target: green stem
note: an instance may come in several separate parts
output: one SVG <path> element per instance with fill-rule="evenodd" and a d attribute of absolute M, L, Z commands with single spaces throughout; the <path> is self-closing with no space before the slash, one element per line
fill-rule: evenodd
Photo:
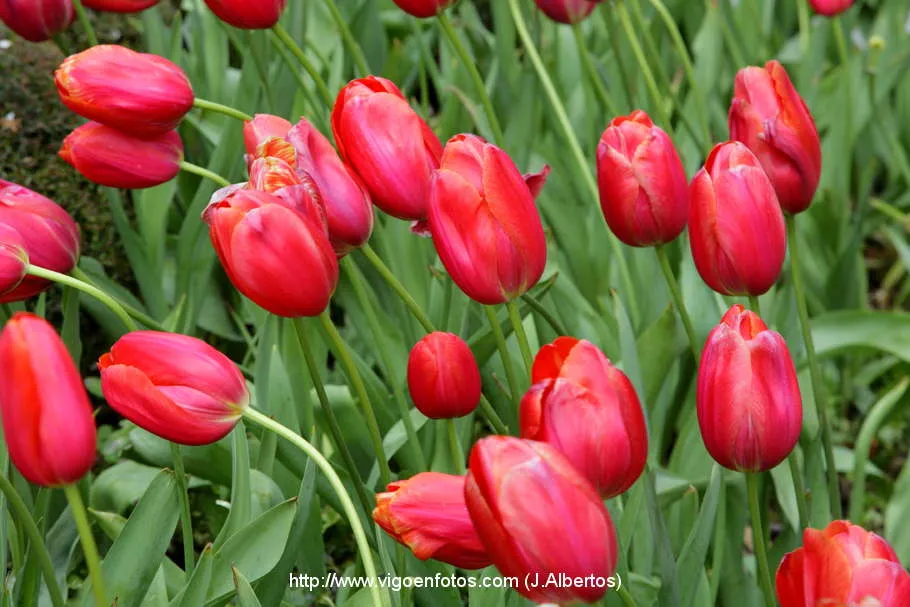
<path fill-rule="evenodd" d="M 456 423 L 455 419 L 447 419 L 445 422 L 447 429 L 448 439 L 454 466 L 455 466 L 456 474 L 461 475 L 465 474 L 466 470 L 465 465 L 465 455 L 458 438 Z"/>
<path fill-rule="evenodd" d="M 353 35 L 344 18 L 335 4 L 334 0 L 325 0 L 325 4 L 330 12 L 331 17 L 339 31 L 342 37 L 343 41 L 354 61 L 361 76 L 365 76 L 370 73 L 370 69 L 368 65 L 362 49 L 357 42 Z"/>
<path fill-rule="evenodd" d="M 311 458 L 324 475 L 336 494 L 353 532 L 363 565 L 366 576 L 377 581 L 377 571 L 365 531 L 354 505 L 341 480 L 328 460 L 321 454 L 317 448 L 300 436 L 283 425 L 252 408 L 248 406 L 243 413 L 244 417 L 290 442 Z M 379 584 L 370 584 L 370 591 L 374 605 L 380 606 L 386 604 L 379 590 Z"/>
<path fill-rule="evenodd" d="M 794 216 L 788 214 L 786 218 L 789 244 L 791 269 L 799 319 L 808 361 L 813 392 L 818 417 L 821 428 L 821 436 L 824 449 L 830 506 L 833 517 L 839 519 L 842 515 L 838 479 L 834 457 L 830 424 L 827 409 L 828 405 L 811 331 L 804 287 L 802 280 L 799 258 L 799 239 Z"/>
<path fill-rule="evenodd" d="M 505 304 L 506 306 L 513 329 L 517 338 L 520 350 L 528 373 L 530 373 L 533 363 L 533 358 L 528 339 L 522 320 L 518 306 L 513 299 Z"/>
<path fill-rule="evenodd" d="M 441 11 L 437 18 L 442 30 L 458 56 L 463 66 L 467 70 L 480 97 L 488 122 L 493 133 L 496 145 L 502 148 L 505 146 L 505 139 L 485 84 L 477 68 L 476 63 L 470 56 L 469 52 L 460 39 L 445 11 Z"/>
<path fill-rule="evenodd" d="M 332 108 L 334 100 L 325 82 L 314 65 L 309 59 L 300 47 L 280 23 L 276 23 L 271 29 L 279 41 L 287 48 L 313 80 L 320 95 L 323 99 L 327 107 Z"/>
<path fill-rule="evenodd" d="M 800 39 L 800 47 L 801 53 L 804 57 L 809 51 L 811 43 L 810 18 L 810 9 L 808 0 L 798 0 L 797 4 Z"/>
<path fill-rule="evenodd" d="M 253 119 L 253 117 L 237 109 L 221 104 L 196 97 L 193 104 L 195 108 L 203 110 L 213 111 L 242 121 L 248 121 Z"/>
<path fill-rule="evenodd" d="M 327 334 L 330 342 L 334 345 L 335 354 L 344 369 L 349 381 L 360 404 L 370 435 L 380 474 L 380 480 L 383 486 L 387 485 L 391 479 L 391 473 L 385 453 L 380 430 L 372 404 L 363 381 L 348 347 L 332 321 L 327 310 L 320 315 L 321 323 Z"/>
<path fill-rule="evenodd" d="M 160 331 L 168 331 L 164 326 L 152 317 L 129 305 L 118 300 L 114 299 L 115 303 L 125 310 L 130 316 L 150 328 Z M 76 265 L 70 272 L 71 277 L 81 281 L 87 285 L 101 292 L 93 283 L 90 276 L 83 271 Z M 89 294 L 94 296 L 94 292 L 85 291 Z"/>
<path fill-rule="evenodd" d="M 180 170 L 211 180 L 223 188 L 232 185 L 227 179 L 205 168 L 186 161 L 180 161 Z"/>
<path fill-rule="evenodd" d="M 99 42 L 93 27 L 89 19 L 81 0 L 73 0 L 73 6 L 77 15 L 80 25 L 83 29 L 90 46 L 97 46 Z"/>
<path fill-rule="evenodd" d="M 797 453 L 795 449 L 787 458 L 796 496 L 797 506 L 800 529 L 806 529 L 808 526 L 808 510 L 802 473 L 797 460 Z"/>
<path fill-rule="evenodd" d="M 687 309 L 681 290 L 671 267 L 668 256 L 666 252 L 666 245 L 659 245 L 654 248 L 662 271 L 674 302 L 674 306 L 679 316 L 689 340 L 692 351 L 697 363 L 700 359 L 700 347 L 692 321 Z"/>
<path fill-rule="evenodd" d="M 395 276 L 369 244 L 364 244 L 360 250 L 384 280 L 396 293 L 409 309 L 414 317 L 422 326 L 427 333 L 432 332 L 436 330 L 433 324 L 404 286 Z"/>
<path fill-rule="evenodd" d="M 65 602 L 56 578 L 54 566 L 40 532 L 27 507 L 12 484 L 5 475 L 0 474 L 0 490 L 5 495 L 10 507 L 20 526 L 28 537 L 31 551 L 33 550 L 43 574 L 50 597 L 51 602 L 54 607 L 64 607 Z"/>
<path fill-rule="evenodd" d="M 506 340 L 494 308 L 490 306 L 483 306 L 497 345 L 505 372 L 510 392 L 511 399 L 517 408 L 521 395 L 518 382 L 507 347 Z"/>
<path fill-rule="evenodd" d="M 636 607 L 637 603 L 629 592 L 625 587 L 619 587 L 616 591 L 623 603 L 627 607 Z"/>
<path fill-rule="evenodd" d="M 194 568 L 195 559 L 194 540 L 189 499 L 184 462 L 180 447 L 177 443 L 169 442 L 174 466 L 181 510 L 180 517 L 184 559 L 184 570 L 188 580 Z"/>
<path fill-rule="evenodd" d="M 70 483 L 62 488 L 70 505 L 71 512 L 77 528 L 91 580 L 92 590 L 95 597 L 96 607 L 108 607 L 100 559 L 97 547 L 87 516 L 83 501 L 77 486 Z"/>
<path fill-rule="evenodd" d="M 521 297 L 539 316 L 543 318 L 558 335 L 563 336 L 568 335 L 568 331 L 562 324 L 550 311 L 546 309 L 540 301 L 529 293 L 525 293 Z"/>
<path fill-rule="evenodd" d="M 313 114 L 318 115 L 321 125 L 328 133 L 330 126 L 326 118 L 325 104 L 317 100 L 298 67 L 299 63 L 289 52 L 285 45 L 281 42 L 277 36 L 272 33 L 269 38 L 276 51 L 278 51 L 290 72 L 297 82 L 310 107 Z"/>
<path fill-rule="evenodd" d="M 503 435 L 508 435 L 509 431 L 508 428 L 497 413 L 488 399 L 482 395 L 480 401 L 479 409 L 482 415 L 487 421 L 493 429 L 496 434 Z"/>
<path fill-rule="evenodd" d="M 107 306 L 110 310 L 114 312 L 124 324 L 129 332 L 137 329 L 136 324 L 124 308 L 119 303 L 106 293 L 94 286 L 70 276 L 47 269 L 32 265 L 28 265 L 27 274 L 69 286 L 93 296 Z"/>
<path fill-rule="evenodd" d="M 627 101 L 630 107 L 637 105 L 633 96 L 634 84 L 624 62 L 622 60 L 621 48 L 619 44 L 620 37 L 615 18 L 615 13 L 607 8 L 606 3 L 601 13 L 604 22 L 608 30 L 608 38 L 620 73 L 620 77 Z"/>
<path fill-rule="evenodd" d="M 831 19 L 834 32 L 836 45 L 838 50 L 839 58 L 845 71 L 849 72 L 849 54 L 842 20 L 840 16 L 837 16 Z"/>
<path fill-rule="evenodd" d="M 749 298 L 749 307 L 756 315 L 761 316 L 761 309 L 760 304 L 759 297 L 754 295 L 749 295 L 748 300 Z"/>
<path fill-rule="evenodd" d="M 759 477 L 757 473 L 745 473 L 749 506 L 752 523 L 752 534 L 753 544 L 758 565 L 758 575 L 764 596 L 766 607 L 775 607 L 775 600 L 768 560 L 766 543 L 764 534 L 762 530 L 761 513 L 758 495 L 758 483 Z"/>
<path fill-rule="evenodd" d="M 583 67 L 599 101 L 604 107 L 610 116 L 617 116 L 621 113 L 610 95 L 593 62 L 580 23 L 572 24 L 573 32 L 579 55 L 581 59 Z"/>

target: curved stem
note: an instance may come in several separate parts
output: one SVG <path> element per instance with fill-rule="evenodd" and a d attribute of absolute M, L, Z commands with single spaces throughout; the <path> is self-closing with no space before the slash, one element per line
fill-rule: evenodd
<path fill-rule="evenodd" d="M 95 597 L 96 607 L 108 607 L 101 567 L 101 563 L 96 543 L 91 530 L 82 498 L 76 485 L 70 484 L 63 487 L 64 492 L 70 505 L 71 512 L 77 528 L 90 576 L 93 593 Z"/>
<path fill-rule="evenodd" d="M 39 266 L 29 265 L 27 269 L 27 274 L 37 277 L 56 282 L 76 289 L 93 296 L 107 306 L 111 311 L 115 313 L 124 324 L 129 332 L 137 330 L 136 324 L 121 304 L 115 300 L 105 292 L 92 285 L 65 274 L 59 273 Z"/>
<path fill-rule="evenodd" d="M 521 395 L 512 362 L 511 356 L 509 355 L 505 337 L 500 324 L 493 307 L 489 306 L 483 306 L 485 312 L 496 342 L 504 369 L 509 387 L 511 399 L 517 408 Z"/>
<path fill-rule="evenodd" d="M 475 62 L 462 42 L 446 13 L 442 10 L 438 15 L 438 21 L 443 31 L 459 58 L 463 66 L 468 72 L 479 95 L 497 146 L 501 148 L 505 147 L 505 138 L 494 109 L 484 81 L 478 70 Z"/>
<path fill-rule="evenodd" d="M 802 473 L 798 465 L 796 451 L 794 450 L 787 459 L 796 495 L 797 506 L 800 528 L 805 530 L 808 526 L 808 510 Z"/>
<path fill-rule="evenodd" d="M 404 286 L 395 276 L 369 244 L 364 244 L 360 250 L 384 280 L 396 293 L 409 309 L 414 317 L 422 326 L 427 333 L 432 332 L 436 330 L 433 324 Z"/>
<path fill-rule="evenodd" d="M 180 447 L 177 443 L 169 442 L 170 449 L 175 468 L 175 474 L 179 496 L 181 510 L 180 517 L 184 559 L 184 572 L 188 580 L 194 568 L 195 560 L 194 541 L 188 492 L 184 462 Z"/>
<path fill-rule="evenodd" d="M 377 580 L 377 571 L 365 532 L 354 505 L 341 480 L 332 467 L 331 463 L 310 443 L 283 425 L 252 408 L 248 406 L 243 412 L 244 417 L 290 442 L 313 460 L 316 465 L 322 472 L 336 494 L 352 529 L 366 575 L 373 580 Z M 377 584 L 369 584 L 373 605 L 385 605 Z"/>
<path fill-rule="evenodd" d="M 81 26 L 85 34 L 90 46 L 95 46 L 99 44 L 99 42 L 93 27 L 89 19 L 81 0 L 73 0 L 72 3 Z"/>
<path fill-rule="evenodd" d="M 186 161 L 180 161 L 180 170 L 211 180 L 223 188 L 232 185 L 227 179 L 205 168 Z"/>
<path fill-rule="evenodd" d="M 334 102 L 334 99 L 329 90 L 325 82 L 320 75 L 318 71 L 300 47 L 280 23 L 277 23 L 273 26 L 272 30 L 278 40 L 287 48 L 313 80 L 320 95 L 327 106 L 331 108 Z"/>
<path fill-rule="evenodd" d="M 842 514 L 837 473 L 835 465 L 830 425 L 827 409 L 828 405 L 811 331 L 805 294 L 799 262 L 799 239 L 794 216 L 788 214 L 786 218 L 790 253 L 791 272 L 802 334 L 806 350 L 814 398 L 821 429 L 821 436 L 824 449 L 830 506 L 831 512 L 834 518 L 841 518 Z"/>
<path fill-rule="evenodd" d="M 344 369 L 349 381 L 353 388 L 361 407 L 373 445 L 373 448 L 380 474 L 380 480 L 383 486 L 387 485 L 391 478 L 391 473 L 387 459 L 385 455 L 382 437 L 372 404 L 361 376 L 346 344 L 331 319 L 326 310 L 320 316 L 321 323 L 334 347 L 336 356 Z"/>
<path fill-rule="evenodd" d="M 750 514 L 751 514 L 753 544 L 758 565 L 758 575 L 767 607 L 775 607 L 774 593 L 771 579 L 764 533 L 762 529 L 761 516 L 758 494 L 758 473 L 745 473 Z"/>
<path fill-rule="evenodd" d="M 487 398 L 482 395 L 480 401 L 479 409 L 482 415 L 487 421 L 493 429 L 496 434 L 505 435 L 509 434 L 508 428 L 499 416 Z"/>
<path fill-rule="evenodd" d="M 148 327 L 158 331 L 168 331 L 165 327 L 155 319 L 135 308 L 112 297 L 116 303 L 126 311 L 129 316 L 137 320 Z M 90 276 L 83 271 L 76 265 L 70 272 L 71 277 L 80 281 L 91 287 L 103 292 L 94 285 Z M 90 294 L 94 296 L 94 292 L 86 292 Z"/>
<path fill-rule="evenodd" d="M 568 331 L 556 317 L 548 310 L 544 307 L 542 303 L 528 293 L 526 293 L 520 297 L 542 318 L 543 318 L 558 335 L 563 336 L 568 335 Z"/>
<path fill-rule="evenodd" d="M 529 375 L 533 364 L 533 358 L 530 347 L 528 338 L 524 327 L 518 306 L 513 300 L 506 303 L 506 306 L 513 329 L 516 335 L 521 353 L 527 370 Z"/>
<path fill-rule="evenodd" d="M 662 271 L 674 302 L 674 306 L 687 334 L 696 363 L 700 361 L 700 348 L 691 318 L 687 310 L 683 296 L 670 264 L 668 256 L 666 252 L 666 245 L 658 245 L 655 249 L 659 262 Z"/>
<path fill-rule="evenodd" d="M 330 12 L 331 17 L 339 31 L 346 47 L 359 71 L 362 77 L 370 73 L 370 69 L 368 65 L 362 49 L 353 36 L 343 16 L 340 12 L 335 4 L 334 0 L 325 0 L 325 4 Z"/>
<path fill-rule="evenodd" d="M 465 463 L 465 455 L 458 439 L 456 423 L 454 419 L 445 420 L 447 428 L 448 440 L 452 458 L 455 466 L 456 474 L 461 475 L 465 474 L 466 470 Z"/>
<path fill-rule="evenodd" d="M 53 607 L 65 607 L 65 601 L 56 580 L 54 567 L 46 546 L 40 532 L 27 507 L 9 480 L 4 475 L 0 473 L 0 489 L 6 498 L 20 526 L 28 537 L 30 544 L 30 549 L 33 550 L 43 574 Z"/>
<path fill-rule="evenodd" d="M 243 121 L 247 121 L 252 120 L 253 117 L 237 109 L 221 104 L 196 97 L 194 100 L 193 104 L 195 108 L 205 110 L 212 111 Z"/>
<path fill-rule="evenodd" d="M 574 23 L 572 28 L 577 47 L 578 53 L 581 59 L 583 67 L 587 75 L 588 79 L 594 87 L 595 94 L 610 116 L 618 116 L 620 112 L 618 108 L 608 92 L 604 83 L 597 71 L 589 52 L 584 34 L 581 27 L 580 23 Z"/>
<path fill-rule="evenodd" d="M 631 594 L 627 589 L 623 587 L 619 587 L 616 591 L 625 606 L 626 607 L 636 607 L 637 604 Z"/>

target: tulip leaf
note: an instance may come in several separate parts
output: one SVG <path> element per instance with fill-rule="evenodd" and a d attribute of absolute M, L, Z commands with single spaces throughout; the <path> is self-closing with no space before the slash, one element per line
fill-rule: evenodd
<path fill-rule="evenodd" d="M 100 511 L 110 511 L 118 513 L 124 513 L 137 502 L 160 473 L 160 469 L 147 466 L 128 460 L 123 460 L 102 472 L 95 478 L 91 488 L 90 501 L 93 508 Z"/>
<path fill-rule="evenodd" d="M 701 510 L 681 552 L 677 564 L 677 576 L 681 605 L 695 605 L 694 599 L 703 576 L 704 564 L 712 538 L 719 501 L 723 499 L 723 470 L 721 466 L 715 463 L 712 470 L 710 483 L 704 497 Z"/>
<path fill-rule="evenodd" d="M 235 533 L 250 522 L 252 505 L 249 450 L 245 427 L 241 420 L 231 433 L 232 439 L 232 472 L 231 505 L 230 512 L 214 543 L 216 551 Z"/>
<path fill-rule="evenodd" d="M 186 585 L 170 603 L 170 607 L 196 607 L 204 604 L 208 589 L 211 583 L 214 560 L 214 550 L 212 544 L 208 544 L 203 550 Z"/>
<path fill-rule="evenodd" d="M 818 356 L 831 356 L 846 351 L 861 348 L 873 349 L 891 354 L 905 361 L 910 361 L 910 314 L 899 312 L 867 311 L 844 311 L 829 313 L 815 318 L 811 320 L 813 338 Z"/>
<path fill-rule="evenodd" d="M 232 567 L 232 573 L 236 595 L 235 600 L 237 607 L 261 607 L 260 602 L 250 584 L 250 583 L 236 567 Z"/>

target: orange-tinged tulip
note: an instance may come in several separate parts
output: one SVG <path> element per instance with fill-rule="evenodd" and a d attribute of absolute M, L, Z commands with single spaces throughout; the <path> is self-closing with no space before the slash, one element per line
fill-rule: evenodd
<path fill-rule="evenodd" d="M 72 0 L 0 0 L 0 20 L 10 29 L 23 38 L 31 42 L 42 42 L 67 29 L 73 21 L 75 16 Z"/>
<path fill-rule="evenodd" d="M 409 479 L 396 481 L 388 485 L 386 492 L 377 494 L 372 517 L 388 534 L 407 547 L 421 560 L 432 558 L 465 569 L 481 569 L 491 564 L 490 558 L 477 535 L 469 515 L 464 497 L 465 477 L 433 472 L 423 472 Z"/>
<path fill-rule="evenodd" d="M 288 0 L 205 0 L 206 5 L 218 18 L 232 26 L 243 29 L 267 29 L 272 27 L 278 22 Z"/>
<path fill-rule="evenodd" d="M 433 17 L 453 4 L 457 0 L 393 0 L 397 6 L 406 12 L 416 17 L 423 18 Z"/>
<path fill-rule="evenodd" d="M 103 394 L 112 408 L 137 425 L 165 439 L 187 445 L 200 445 L 215 442 L 229 433 L 240 419 L 243 410 L 249 403 L 249 396 L 243 375 L 232 361 L 213 347 L 194 337 L 155 331 L 138 331 L 123 335 L 99 361 Z"/>
<path fill-rule="evenodd" d="M 737 304 L 730 308 L 708 337 L 702 354 L 697 381 L 697 414 L 703 440 L 708 451 L 715 460 L 729 469 L 747 472 L 767 471 L 781 463 L 795 447 L 802 425 L 802 403 L 795 367 L 788 348 L 782 336 L 768 328 L 759 316 Z"/>
<path fill-rule="evenodd" d="M 82 0 L 83 5 L 94 10 L 101 11 L 123 13 L 135 13 L 140 12 L 158 4 L 161 0 Z"/>
<path fill-rule="evenodd" d="M 853 6 L 856 0 L 809 0 L 809 3 L 814 12 L 821 15 L 828 16 L 834 16 L 846 11 Z"/>
<path fill-rule="evenodd" d="M 283 118 L 268 114 L 256 114 L 253 119 L 245 122 L 243 132 L 248 161 L 263 156 L 272 156 L 277 154 L 261 151 L 259 146 L 273 139 L 285 140 L 292 126 L 290 122 Z M 292 162 L 292 158 L 283 157 L 287 162 Z"/>
<path fill-rule="evenodd" d="M 16 313 L 5 326 L 0 336 L 0 367 L 4 376 L 0 379 L 0 405 L 6 442 L 11 461 L 27 480 L 35 484 L 51 487 L 75 483 L 93 467 L 96 451 L 96 431 L 92 408 L 77 368 L 55 329 L 45 320 L 27 313 Z"/>
<path fill-rule="evenodd" d="M 557 22 L 567 24 L 572 24 L 577 23 L 583 20 L 592 12 L 594 8 L 605 0 L 535 0 L 536 6 L 551 19 Z"/>
<path fill-rule="evenodd" d="M 412 348 L 408 359 L 407 375 L 409 391 L 417 409 L 428 417 L 435 419 L 457 418 L 467 415 L 476 409 L 481 397 L 481 375 L 475 358 L 466 342 L 455 334 L 440 332 L 434 332 L 427 335 Z"/>

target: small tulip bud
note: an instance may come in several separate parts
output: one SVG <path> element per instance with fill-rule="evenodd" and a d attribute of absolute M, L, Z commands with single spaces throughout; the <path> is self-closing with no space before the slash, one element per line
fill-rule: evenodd
<path fill-rule="evenodd" d="M 409 390 L 416 407 L 426 416 L 435 419 L 447 419 L 465 416 L 475 410 L 481 398 L 481 375 L 475 358 L 467 344 L 458 336 L 450 333 L 434 332 L 427 335 L 412 348 L 409 358 L 407 372 Z"/>

